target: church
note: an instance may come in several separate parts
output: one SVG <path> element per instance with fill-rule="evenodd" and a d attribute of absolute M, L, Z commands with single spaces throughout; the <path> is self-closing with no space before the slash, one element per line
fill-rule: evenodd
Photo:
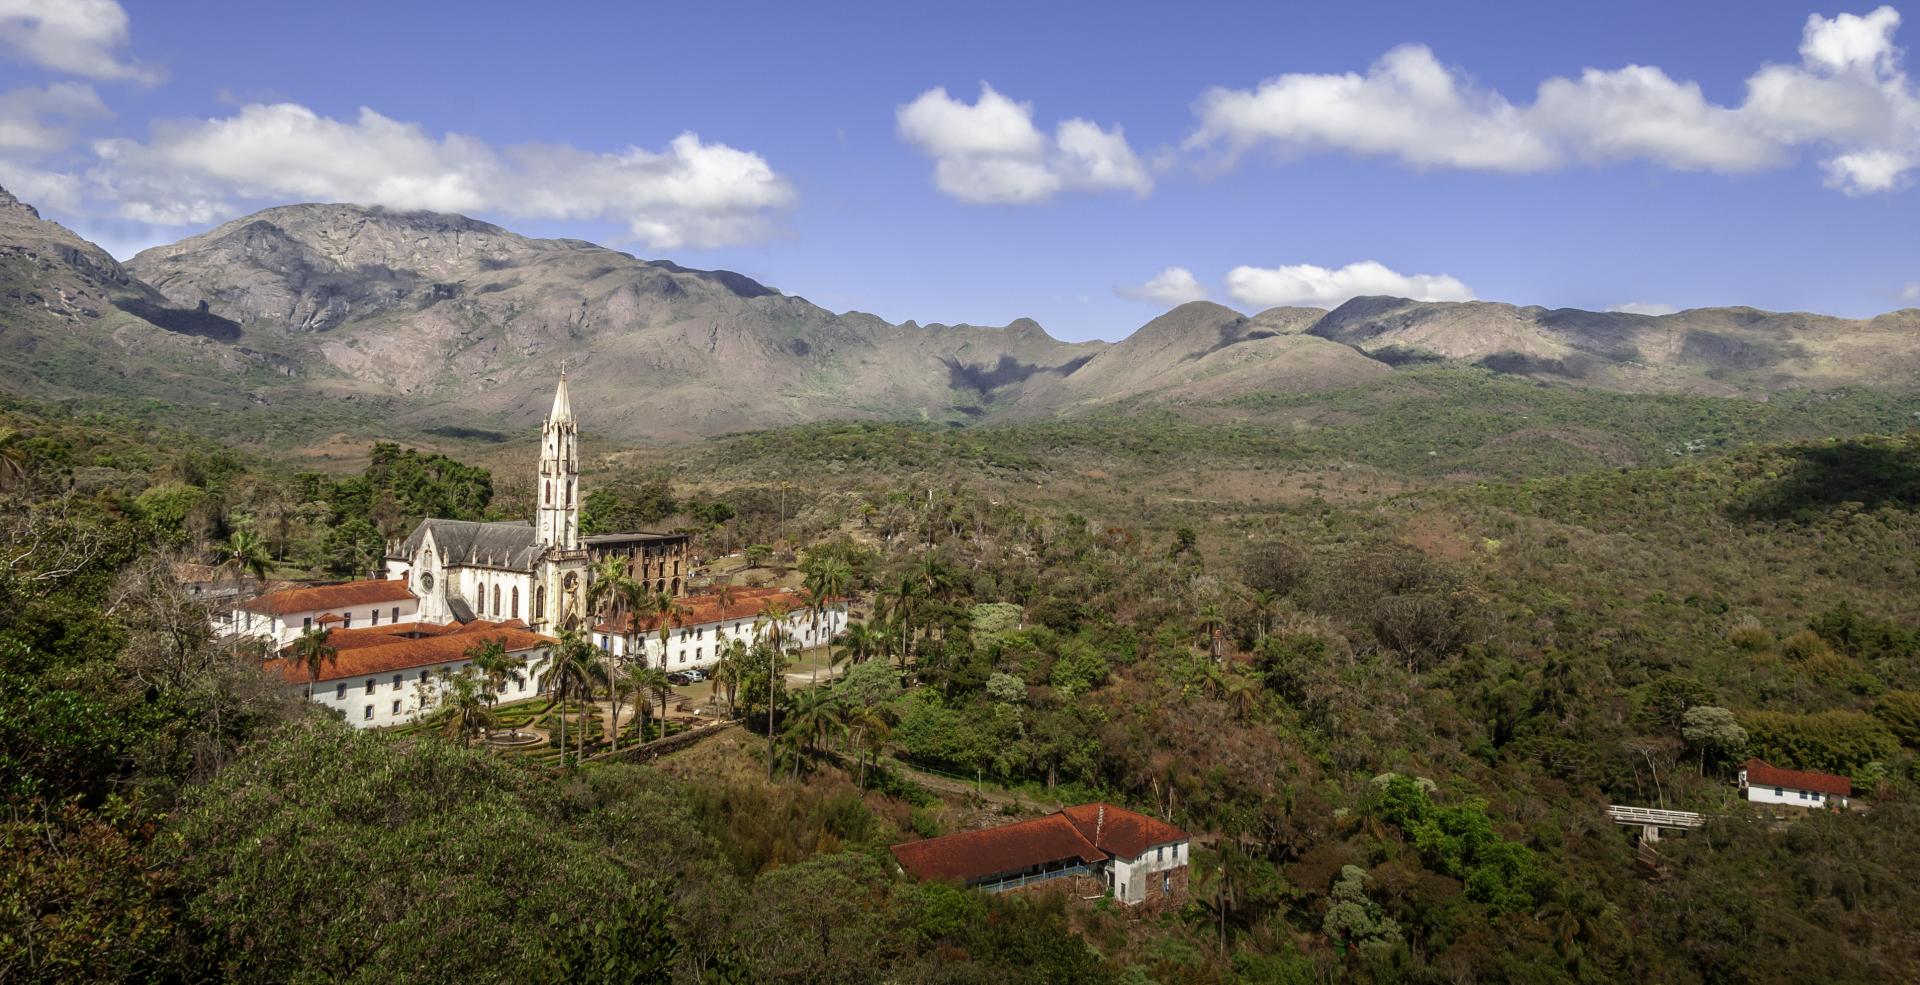
<path fill-rule="evenodd" d="M 418 601 L 419 621 L 439 624 L 483 620 L 523 621 L 532 631 L 551 635 L 562 630 L 578 630 L 586 625 L 586 585 L 593 557 L 579 532 L 580 511 L 578 430 L 563 372 L 544 426 L 536 478 L 536 511 L 535 520 L 483 522 L 425 518 L 387 559 L 388 578 L 405 581 Z"/>

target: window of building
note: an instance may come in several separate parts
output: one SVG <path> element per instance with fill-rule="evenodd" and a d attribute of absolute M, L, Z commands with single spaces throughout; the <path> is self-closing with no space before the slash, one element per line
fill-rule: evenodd
<path fill-rule="evenodd" d="M 1165 851 L 1165 847 L 1160 847 L 1155 849 L 1155 861 L 1160 862 L 1164 861 Z"/>
<path fill-rule="evenodd" d="M 373 716 L 373 706 L 370 704 L 363 706 L 363 720 L 370 720 Z"/>
<path fill-rule="evenodd" d="M 343 700 L 346 692 L 346 686 L 343 682 L 336 684 L 335 699 L 338 700 Z"/>
<path fill-rule="evenodd" d="M 370 678 L 365 681 L 364 688 L 364 693 L 370 695 L 374 693 L 376 683 L 374 679 Z"/>
<path fill-rule="evenodd" d="M 510 615 L 512 619 L 520 619 L 520 595 L 518 587 L 516 586 L 511 589 L 511 604 Z"/>
<path fill-rule="evenodd" d="M 391 622 L 396 623 L 400 622 L 400 608 L 396 606 L 391 609 Z"/>
<path fill-rule="evenodd" d="M 401 702 L 398 698 L 392 701 L 391 708 L 391 713 L 396 716 L 400 714 L 401 710 Z"/>
<path fill-rule="evenodd" d="M 1784 797 L 1784 788 L 1776 787 L 1774 791 L 1776 797 Z"/>
<path fill-rule="evenodd" d="M 544 501 L 546 505 L 552 505 L 551 479 L 543 482 L 544 490 Z"/>
<path fill-rule="evenodd" d="M 312 617 L 304 617 L 302 624 L 303 630 L 310 629 L 312 625 Z"/>
<path fill-rule="evenodd" d="M 370 625 L 377 626 L 379 625 L 379 617 L 378 608 L 370 610 Z"/>
<path fill-rule="evenodd" d="M 542 619 L 544 615 L 546 592 L 544 585 L 536 588 L 534 593 L 533 616 L 536 619 Z"/>
<path fill-rule="evenodd" d="M 425 669 L 418 670 L 418 680 L 423 683 L 427 681 L 430 673 Z"/>
<path fill-rule="evenodd" d="M 397 673 L 392 676 L 392 687 L 396 690 L 400 689 L 403 684 L 403 675 Z"/>
<path fill-rule="evenodd" d="M 342 629 L 351 629 L 351 612 L 347 612 L 343 618 Z"/>
<path fill-rule="evenodd" d="M 501 593 L 500 588 L 497 584 L 493 586 L 492 597 L 492 611 L 494 616 L 499 616 L 501 612 Z"/>

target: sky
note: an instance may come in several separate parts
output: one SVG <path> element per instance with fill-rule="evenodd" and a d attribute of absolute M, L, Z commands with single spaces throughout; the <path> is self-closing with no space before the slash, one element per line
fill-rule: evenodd
<path fill-rule="evenodd" d="M 1646 311 L 1733 304 L 1861 317 L 1920 303 L 1920 87 L 1909 72 L 1920 27 L 1897 6 L 1810 7 L 1808 3 L 1140 4 L 666 4 L 646 2 L 270 3 L 217 0 L 0 0 L 0 185 L 122 258 L 274 204 L 329 200 L 461 212 L 531 235 L 583 237 L 645 257 L 736 270 L 836 311 L 863 310 L 897 322 L 999 324 L 1030 316 L 1061 339 L 1119 338 L 1173 305 L 1203 297 L 1249 312 L 1284 303 L 1331 307 L 1361 293 Z"/>

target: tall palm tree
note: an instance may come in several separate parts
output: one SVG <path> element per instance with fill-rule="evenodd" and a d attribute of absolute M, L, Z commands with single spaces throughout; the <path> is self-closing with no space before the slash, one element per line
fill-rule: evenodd
<path fill-rule="evenodd" d="M 826 556 L 818 558 L 810 558 L 804 585 L 808 593 L 816 629 L 836 599 L 845 593 L 852 579 L 852 570 L 845 560 L 838 557 Z M 830 666 L 834 664 L 832 656 L 832 626 L 829 618 L 824 641 L 827 661 Z"/>
<path fill-rule="evenodd" d="M 220 551 L 220 565 L 234 571 L 249 574 L 256 580 L 263 578 L 270 560 L 269 553 L 263 538 L 251 529 L 242 528 L 234 531 Z"/>
<path fill-rule="evenodd" d="M 749 659 L 749 648 L 744 640 L 735 639 L 728 642 L 720 651 L 711 672 L 711 679 L 715 687 L 724 689 L 730 716 L 738 717 L 736 701 L 739 686 Z"/>
<path fill-rule="evenodd" d="M 827 738 L 842 727 L 844 703 L 829 688 L 810 688 L 800 692 L 793 701 L 787 717 L 785 730 L 796 749 L 806 757 L 815 757 L 826 744 Z M 797 779 L 800 756 L 794 758 L 794 770 Z"/>
<path fill-rule="evenodd" d="M 857 785 L 864 788 L 868 761 L 872 761 L 877 766 L 877 758 L 891 733 L 893 723 L 884 708 L 868 705 L 845 707 L 841 724 L 848 734 L 854 738 L 857 761 Z"/>
<path fill-rule="evenodd" d="M 842 653 L 852 664 L 862 663 L 871 656 L 878 641 L 878 634 L 873 631 L 864 623 L 850 622 L 846 628 Z"/>
<path fill-rule="evenodd" d="M 754 636 L 767 645 L 768 687 L 768 778 L 770 782 L 774 779 L 776 737 L 774 728 L 775 710 L 779 679 L 777 664 L 781 656 L 786 624 L 790 614 L 789 607 L 778 601 L 771 601 L 763 607 L 754 624 Z"/>
<path fill-rule="evenodd" d="M 629 669 L 626 676 L 633 686 L 637 701 L 643 704 L 650 699 L 658 702 L 661 725 L 661 737 L 665 736 L 668 703 L 672 693 L 672 685 L 667 676 L 667 672 L 661 668 L 643 665 Z"/>
<path fill-rule="evenodd" d="M 325 626 L 310 626 L 296 639 L 287 652 L 287 657 L 307 669 L 309 681 L 305 696 L 311 699 L 322 666 L 337 663 L 338 651 L 328 642 L 332 630 Z"/>
<path fill-rule="evenodd" d="M 659 667 L 664 668 L 668 666 L 668 649 L 674 629 L 683 626 L 691 611 L 676 602 L 670 592 L 660 592 L 652 595 L 648 603 L 651 613 L 658 619 L 657 634 L 661 644 L 661 659 Z"/>
<path fill-rule="evenodd" d="M 461 672 L 445 675 L 440 698 L 445 733 L 450 737 L 460 738 L 463 748 L 470 748 L 471 735 L 484 730 L 490 732 L 493 716 L 480 679 L 471 673 Z"/>
<path fill-rule="evenodd" d="M 501 638 L 496 637 L 481 641 L 466 649 L 463 655 L 482 676 L 485 701 L 490 711 L 495 706 L 509 676 L 524 666 L 524 658 L 510 654 Z"/>
<path fill-rule="evenodd" d="M 590 695 L 601 652 L 584 636 L 576 630 L 561 630 L 559 644 L 551 653 L 551 663 L 541 681 L 541 686 L 551 691 L 553 698 L 549 703 L 548 710 L 558 705 L 560 709 L 560 746 L 564 762 L 567 745 L 567 702 L 577 695 Z M 585 738 L 584 734 L 585 712 L 583 708 L 581 734 L 578 739 L 580 750 L 584 752 Z"/>

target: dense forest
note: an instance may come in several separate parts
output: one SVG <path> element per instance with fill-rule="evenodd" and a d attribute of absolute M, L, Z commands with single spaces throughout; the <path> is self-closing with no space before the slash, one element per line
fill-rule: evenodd
<path fill-rule="evenodd" d="M 505 759 L 426 732 L 357 734 L 271 685 L 255 657 L 220 644 L 173 572 L 182 559 L 265 577 L 352 575 L 420 516 L 513 517 L 520 503 L 460 457 L 375 444 L 357 475 L 326 476 L 117 423 L 12 407 L 1 422 L 0 775 L 8 805 L 0 845 L 0 981 L 1310 982 L 1911 980 L 1920 975 L 1919 893 L 1909 879 L 1920 853 L 1920 433 L 1893 431 L 1904 410 L 1854 401 L 1807 409 L 1889 434 L 1781 441 L 1785 408 L 1737 416 L 1676 397 L 1619 430 L 1622 449 L 1476 433 L 1483 377 L 1431 375 L 1393 400 L 1445 400 L 1452 414 L 1309 430 L 1155 418 L 962 430 L 860 424 L 740 436 L 588 472 L 587 516 L 600 530 L 663 524 L 696 532 L 703 550 L 781 553 L 860 600 L 836 684 L 791 691 L 742 673 L 747 728 L 775 736 L 731 741 L 732 769 Z M 1191 900 L 1142 913 L 1048 896 L 984 896 L 897 875 L 885 846 L 978 821 L 914 782 L 905 766 L 953 773 L 1058 803 L 1103 797 L 1174 821 L 1197 835 Z M 1861 810 L 1764 815 L 1737 800 L 1731 768 L 1749 756 L 1851 776 Z M 1700 810 L 1707 827 L 1663 842 L 1656 871 L 1637 865 L 1632 832 L 1606 820 L 1608 803 Z M 1514 389 L 1563 434 L 1620 410 Z"/>

